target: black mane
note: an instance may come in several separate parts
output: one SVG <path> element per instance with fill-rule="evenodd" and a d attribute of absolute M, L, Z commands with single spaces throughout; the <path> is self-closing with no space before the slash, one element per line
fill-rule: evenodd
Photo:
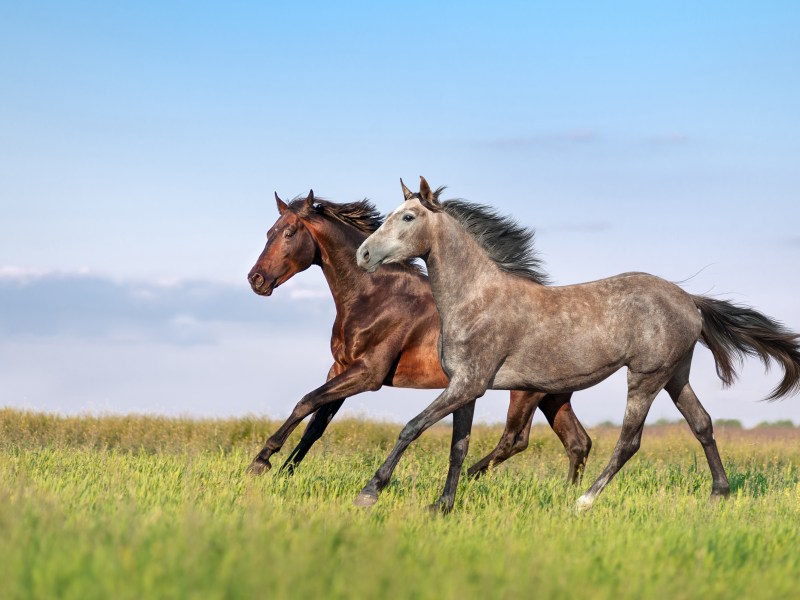
<path fill-rule="evenodd" d="M 440 203 L 442 211 L 455 218 L 478 243 L 501 269 L 511 274 L 525 278 L 546 286 L 549 282 L 549 276 L 544 272 L 543 264 L 534 247 L 535 231 L 521 225 L 511 217 L 502 215 L 492 208 L 458 199 L 444 201 Z"/>
<path fill-rule="evenodd" d="M 336 203 L 320 198 L 315 198 L 311 205 L 303 198 L 299 197 L 292 200 L 289 204 L 290 209 L 302 218 L 307 218 L 315 214 L 320 215 L 326 215 L 339 222 L 353 227 L 368 235 L 377 230 L 383 222 L 384 218 L 372 203 L 366 199 L 349 203 Z"/>

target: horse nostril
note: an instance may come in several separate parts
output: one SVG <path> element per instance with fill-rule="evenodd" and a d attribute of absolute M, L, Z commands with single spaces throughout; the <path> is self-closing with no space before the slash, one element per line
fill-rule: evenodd
<path fill-rule="evenodd" d="M 365 249 L 363 252 L 362 257 L 364 261 L 369 261 L 370 255 L 369 251 Z"/>
<path fill-rule="evenodd" d="M 260 274 L 256 273 L 250 276 L 250 281 L 252 285 L 259 286 L 264 282 L 263 278 Z"/>

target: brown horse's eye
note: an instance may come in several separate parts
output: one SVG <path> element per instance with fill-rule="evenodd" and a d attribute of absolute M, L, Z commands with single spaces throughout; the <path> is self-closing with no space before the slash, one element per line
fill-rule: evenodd
<path fill-rule="evenodd" d="M 288 238 L 292 236 L 296 233 L 296 228 L 294 227 L 290 227 L 284 230 L 284 235 L 287 239 Z"/>

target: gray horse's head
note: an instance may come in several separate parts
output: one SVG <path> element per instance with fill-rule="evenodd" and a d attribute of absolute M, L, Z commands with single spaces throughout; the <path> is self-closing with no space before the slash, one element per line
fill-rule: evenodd
<path fill-rule="evenodd" d="M 374 272 L 381 264 L 400 263 L 410 259 L 425 256 L 430 250 L 433 238 L 431 228 L 436 217 L 443 210 L 438 198 L 443 188 L 432 191 L 424 177 L 420 177 L 420 189 L 418 193 L 412 193 L 400 179 L 404 197 L 404 202 L 388 216 L 384 223 L 362 243 L 356 253 L 357 265 L 370 272 Z"/>

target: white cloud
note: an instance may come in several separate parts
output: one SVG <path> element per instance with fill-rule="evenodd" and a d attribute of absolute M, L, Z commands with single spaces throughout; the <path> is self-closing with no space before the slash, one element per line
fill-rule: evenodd
<path fill-rule="evenodd" d="M 530 147 L 559 145 L 566 144 L 596 142 L 600 137 L 596 130 L 589 128 L 557 132 L 553 132 L 507 137 L 500 137 L 483 141 L 480 145 L 492 147 L 500 149 L 518 149 Z"/>
<path fill-rule="evenodd" d="M 328 330 L 334 314 L 330 293 L 310 279 L 308 284 L 288 282 L 285 290 L 279 289 L 269 298 L 256 296 L 245 283 L 233 284 L 202 281 L 121 281 L 89 272 L 63 272 L 25 269 L 16 267 L 2 267 L 0 279 L 0 333 L 6 336 L 55 335 L 65 334 L 92 337 L 155 339 L 183 344 L 198 341 L 208 342 L 219 336 L 215 326 L 220 323 L 246 324 L 255 328 L 263 327 L 282 328 L 289 322 L 296 328 Z"/>
<path fill-rule="evenodd" d="M 87 267 L 82 267 L 78 269 L 68 271 L 55 269 L 41 269 L 17 266 L 13 265 L 0 266 L 0 280 L 11 280 L 21 282 L 28 282 L 34 280 L 52 277 L 86 277 L 91 275 L 92 271 Z"/>

